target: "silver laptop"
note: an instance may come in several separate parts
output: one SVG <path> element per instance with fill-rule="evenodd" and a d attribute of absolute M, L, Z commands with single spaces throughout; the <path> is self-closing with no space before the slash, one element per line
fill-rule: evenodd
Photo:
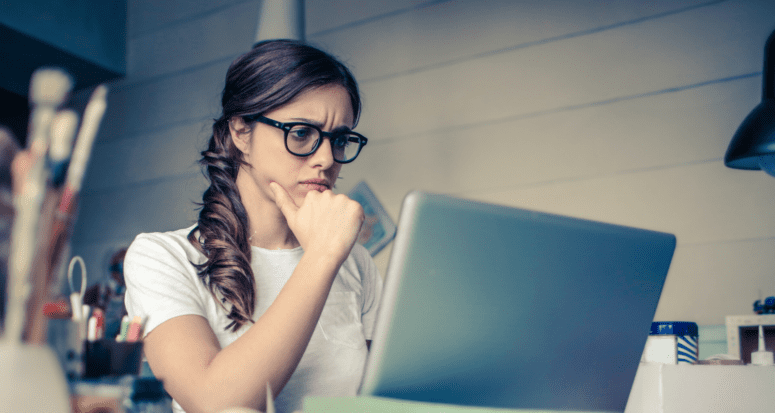
<path fill-rule="evenodd" d="M 624 410 L 676 244 L 674 235 L 483 203 L 417 191 L 407 195 L 402 206 L 395 242 L 386 275 L 381 307 L 360 394 L 417 401 L 503 408 L 620 412 Z"/>

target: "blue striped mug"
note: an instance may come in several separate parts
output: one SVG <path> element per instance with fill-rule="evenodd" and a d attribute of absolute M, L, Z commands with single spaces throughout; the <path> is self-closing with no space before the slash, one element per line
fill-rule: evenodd
<path fill-rule="evenodd" d="M 647 362 L 653 362 L 667 364 L 694 364 L 697 362 L 699 353 L 698 338 L 698 327 L 696 323 L 692 322 L 668 321 L 659 321 L 652 323 L 649 335 L 643 355 L 642 361 Z"/>

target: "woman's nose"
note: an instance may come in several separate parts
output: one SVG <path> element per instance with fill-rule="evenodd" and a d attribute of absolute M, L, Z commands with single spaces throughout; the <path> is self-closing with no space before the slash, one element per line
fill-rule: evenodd
<path fill-rule="evenodd" d="M 335 162 L 333 157 L 333 153 L 331 141 L 330 137 L 324 137 L 315 152 L 310 156 L 310 160 L 313 164 L 313 167 L 321 166 L 324 170 L 330 168 Z"/>

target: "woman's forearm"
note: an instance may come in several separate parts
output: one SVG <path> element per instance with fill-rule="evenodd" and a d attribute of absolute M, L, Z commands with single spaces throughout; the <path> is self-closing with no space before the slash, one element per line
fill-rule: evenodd
<path fill-rule="evenodd" d="M 332 283 L 341 263 L 334 262 L 328 257 L 305 253 L 294 272 L 273 303 L 261 317 L 237 340 L 216 354 L 206 366 L 201 383 L 186 390 L 191 397 L 191 406 L 182 405 L 188 411 L 214 411 L 231 406 L 246 406 L 263 410 L 266 402 L 266 387 L 268 382 L 274 395 L 280 392 L 295 370 L 309 342 L 324 306 Z"/>

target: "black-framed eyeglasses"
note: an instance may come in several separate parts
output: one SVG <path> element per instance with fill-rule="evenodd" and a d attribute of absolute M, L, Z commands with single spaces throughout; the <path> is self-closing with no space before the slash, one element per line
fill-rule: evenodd
<path fill-rule="evenodd" d="M 311 155 L 316 151 L 325 137 L 329 138 L 331 143 L 333 159 L 337 162 L 342 164 L 352 162 L 359 154 L 361 150 L 368 142 L 367 138 L 357 133 L 351 131 L 333 132 L 325 132 L 315 125 L 301 122 L 292 122 L 284 123 L 273 120 L 262 115 L 249 115 L 242 118 L 247 122 L 257 121 L 275 127 L 284 131 L 285 148 L 292 154 L 301 157 Z"/>

